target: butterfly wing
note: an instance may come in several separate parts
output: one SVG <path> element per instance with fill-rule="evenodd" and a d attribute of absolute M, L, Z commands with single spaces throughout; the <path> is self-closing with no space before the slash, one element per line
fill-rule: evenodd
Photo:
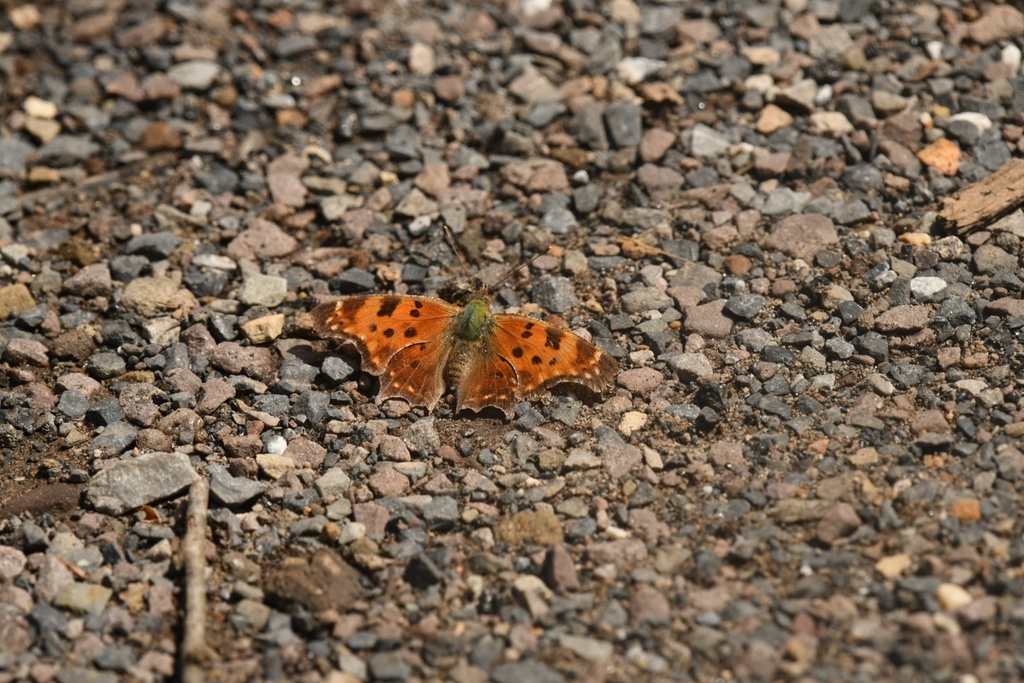
<path fill-rule="evenodd" d="M 368 372 L 381 378 L 380 398 L 402 397 L 415 405 L 423 405 L 432 410 L 444 391 L 444 374 L 452 342 L 454 318 L 459 309 L 440 300 L 424 297 L 385 295 L 369 295 L 348 297 L 315 307 L 310 313 L 316 331 L 319 335 L 338 337 L 355 345 L 360 355 L 363 367 Z"/>
<path fill-rule="evenodd" d="M 478 411 L 490 405 L 503 411 L 508 419 L 512 417 L 517 400 L 516 395 L 517 376 L 515 368 L 489 345 L 489 341 L 485 339 L 480 347 L 469 355 L 468 363 L 457 389 L 457 405 L 459 410 L 466 409 Z"/>
<path fill-rule="evenodd" d="M 380 389 L 378 397 L 381 401 L 394 397 L 403 398 L 412 405 L 423 405 L 431 412 L 444 393 L 445 387 L 444 375 L 451 349 L 451 345 L 442 334 L 422 343 L 412 344 L 401 349 L 391 357 L 380 376 Z"/>
<path fill-rule="evenodd" d="M 618 366 L 611 356 L 593 344 L 570 332 L 528 317 L 512 315 L 496 315 L 481 353 L 476 354 L 459 389 L 459 407 L 471 407 L 475 404 L 496 405 L 511 415 L 515 401 L 526 399 L 560 382 L 573 382 L 598 392 L 617 374 Z M 508 367 L 516 373 L 511 387 L 504 386 Z"/>

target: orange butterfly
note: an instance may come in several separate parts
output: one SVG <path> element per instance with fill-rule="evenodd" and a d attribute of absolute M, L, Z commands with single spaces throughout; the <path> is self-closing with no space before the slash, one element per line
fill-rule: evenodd
<path fill-rule="evenodd" d="M 500 409 L 511 419 L 516 403 L 562 382 L 574 382 L 597 392 L 618 373 L 617 362 L 600 348 L 574 334 L 538 320 L 523 316 L 491 313 L 484 298 L 474 298 L 463 309 L 431 297 L 388 295 L 352 296 L 314 307 L 311 312 L 316 332 L 322 336 L 335 336 L 354 344 L 359 351 L 365 371 L 380 377 L 379 400 L 397 397 L 432 411 L 449 385 L 456 387 L 458 409 L 478 411 L 489 406 Z"/>

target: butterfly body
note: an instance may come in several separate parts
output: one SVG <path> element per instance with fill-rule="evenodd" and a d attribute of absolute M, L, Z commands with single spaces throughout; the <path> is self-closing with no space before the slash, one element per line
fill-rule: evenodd
<path fill-rule="evenodd" d="M 357 346 L 365 371 L 380 377 L 379 399 L 398 397 L 432 411 L 448 386 L 456 389 L 457 408 L 478 411 L 491 405 L 511 417 L 517 402 L 536 395 L 560 382 L 574 382 L 598 392 L 617 372 L 617 364 L 605 351 L 572 333 L 526 316 L 492 314 L 486 301 L 477 297 L 461 308 L 431 297 L 387 295 L 351 296 L 315 307 L 311 312 L 315 328 L 320 335 L 338 337 Z"/>
<path fill-rule="evenodd" d="M 456 319 L 456 328 L 455 333 L 458 338 L 467 342 L 475 342 L 487 333 L 493 325 L 495 318 L 490 312 L 486 300 L 475 298 L 468 303 L 459 313 Z"/>
<path fill-rule="evenodd" d="M 487 348 L 488 339 L 494 320 L 485 302 L 481 299 L 473 299 L 457 314 L 453 322 L 451 337 L 451 349 L 445 369 L 445 377 L 447 386 L 458 386 L 466 377 L 468 369 L 474 355 L 488 354 L 491 350 Z"/>

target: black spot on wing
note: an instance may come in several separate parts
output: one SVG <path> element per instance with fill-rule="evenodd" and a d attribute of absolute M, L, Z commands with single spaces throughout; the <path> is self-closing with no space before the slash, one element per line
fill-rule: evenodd
<path fill-rule="evenodd" d="M 545 329 L 545 346 L 558 350 L 559 350 L 561 342 L 565 335 L 565 333 L 553 327 L 549 327 Z"/>
<path fill-rule="evenodd" d="M 383 331 L 382 335 L 389 339 L 395 335 L 395 330 L 392 328 L 388 328 Z"/>
<path fill-rule="evenodd" d="M 405 330 L 404 335 L 407 338 L 412 338 L 417 336 L 417 331 L 415 327 L 410 327 Z"/>
<path fill-rule="evenodd" d="M 522 358 L 524 355 L 524 351 L 522 347 L 517 347 L 513 349 L 512 354 L 515 358 Z"/>
<path fill-rule="evenodd" d="M 386 297 L 381 300 L 380 309 L 379 307 L 377 314 L 378 317 L 390 317 L 398 307 L 401 301 L 401 299 L 397 297 Z"/>
<path fill-rule="evenodd" d="M 357 312 L 364 306 L 364 300 L 359 297 L 349 298 L 340 300 L 339 305 L 340 311 L 343 315 L 348 316 L 354 315 Z"/>
<path fill-rule="evenodd" d="M 540 356 L 534 355 L 531 359 L 532 364 L 536 365 L 540 365 L 542 362 L 542 358 L 541 360 Z"/>

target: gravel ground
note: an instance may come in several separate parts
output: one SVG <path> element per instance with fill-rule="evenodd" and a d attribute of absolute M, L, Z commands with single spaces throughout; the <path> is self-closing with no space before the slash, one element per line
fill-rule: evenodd
<path fill-rule="evenodd" d="M 1008 681 L 1024 679 L 1024 455 L 1022 211 L 958 232 L 942 221 L 943 202 L 1024 153 L 1023 14 L 1013 5 L 812 0 L 408 2 L 74 0 L 3 5 L 0 32 L 0 682 L 202 680 L 549 682 L 561 681 L 848 680 Z M 493 293 L 493 309 L 535 315 L 587 334 L 621 363 L 617 379 L 598 397 L 564 387 L 515 411 L 453 414 L 450 396 L 429 416 L 399 400 L 375 404 L 376 380 L 361 370 L 355 351 L 313 336 L 305 312 L 334 295 L 365 292 L 434 293 L 453 301 L 539 254 Z M 441 225 L 449 224 L 472 276 L 461 271 Z"/>

